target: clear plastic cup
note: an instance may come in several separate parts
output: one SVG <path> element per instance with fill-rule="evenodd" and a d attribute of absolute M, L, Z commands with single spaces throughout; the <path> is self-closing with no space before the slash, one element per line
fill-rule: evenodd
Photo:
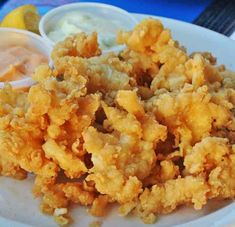
<path fill-rule="evenodd" d="M 105 19 L 110 20 L 118 20 L 122 25 L 121 29 L 128 30 L 132 30 L 133 28 L 137 23 L 137 21 L 131 14 L 124 10 L 120 8 L 110 5 L 98 3 L 71 3 L 73 4 L 69 4 L 58 7 L 50 11 L 41 18 L 39 25 L 39 29 L 41 36 L 52 46 L 56 43 L 48 37 L 48 34 L 55 26 L 62 17 L 69 13 L 76 12 L 84 12 L 99 16 Z M 117 45 L 113 47 L 106 50 L 103 50 L 103 53 L 112 52 L 112 51 L 116 52 L 121 50 L 125 46 L 121 45 Z M 98 23 L 97 26 L 99 26 Z"/>
<path fill-rule="evenodd" d="M 28 31 L 11 28 L 0 28 L 0 49 L 15 46 L 21 46 L 34 50 L 34 49 L 38 52 L 45 56 L 48 60 L 48 63 L 50 60 L 51 46 L 45 41 L 44 41 L 42 37 L 38 35 Z M 31 86 L 36 82 L 32 80 L 31 76 L 29 76 L 23 79 L 7 82 L 10 83 L 14 88 L 21 89 L 26 88 Z M 0 88 L 4 87 L 4 82 L 0 82 Z"/>

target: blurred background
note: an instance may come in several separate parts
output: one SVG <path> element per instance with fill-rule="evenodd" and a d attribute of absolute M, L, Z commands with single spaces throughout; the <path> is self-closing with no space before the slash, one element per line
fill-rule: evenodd
<path fill-rule="evenodd" d="M 228 36 L 231 36 L 235 29 L 235 0 L 128 0 L 85 0 L 55 0 L 51 1 L 45 0 L 0 0 L 0 20 L 10 11 L 18 6 L 25 4 L 33 4 L 37 6 L 40 14 L 44 14 L 49 10 L 55 7 L 59 6 L 63 4 L 77 2 L 98 2 L 115 5 L 133 13 L 149 14 L 153 15 L 166 17 L 176 19 L 187 22 L 193 23 L 210 29 L 221 33 Z"/>

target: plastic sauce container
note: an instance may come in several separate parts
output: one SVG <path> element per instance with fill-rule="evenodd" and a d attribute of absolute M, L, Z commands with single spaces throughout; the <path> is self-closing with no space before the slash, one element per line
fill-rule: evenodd
<path fill-rule="evenodd" d="M 0 52 L 2 48 L 3 49 L 7 50 L 8 46 L 9 48 L 16 47 L 23 47 L 33 52 L 34 51 L 39 54 L 44 56 L 48 61 L 49 63 L 50 59 L 51 47 L 44 41 L 42 37 L 31 32 L 26 31 L 17 29 L 9 28 L 0 28 Z M 29 75 L 25 75 L 25 77 L 21 79 L 10 81 L 6 83 L 10 83 L 15 89 L 25 89 L 31 86 L 35 83 Z M 5 82 L 0 82 L 0 88 L 2 88 L 3 87 Z"/>
<path fill-rule="evenodd" d="M 72 3 L 74 4 L 69 4 L 58 7 L 50 11 L 41 18 L 39 25 L 39 30 L 41 35 L 50 45 L 54 45 L 58 41 L 63 40 L 67 36 L 81 32 L 90 33 L 96 31 L 98 34 L 98 41 L 103 53 L 115 51 L 119 51 L 123 49 L 123 45 L 116 44 L 116 33 L 120 30 L 132 30 L 137 23 L 136 19 L 132 15 L 126 11 L 120 8 L 105 4 L 95 3 Z M 106 42 L 114 43 L 110 47 L 102 48 L 102 43 L 104 47 Z M 53 34 L 54 32 L 56 40 L 52 38 Z"/>

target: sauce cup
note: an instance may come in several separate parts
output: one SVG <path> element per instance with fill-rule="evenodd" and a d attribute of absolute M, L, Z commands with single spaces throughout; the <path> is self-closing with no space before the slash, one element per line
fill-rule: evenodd
<path fill-rule="evenodd" d="M 115 21 L 119 22 L 120 26 L 116 32 L 121 29 L 128 30 L 132 30 L 137 23 L 137 21 L 131 14 L 124 10 L 120 8 L 110 5 L 98 3 L 73 3 L 58 7 L 50 11 L 41 18 L 39 25 L 39 30 L 42 37 L 51 45 L 55 45 L 55 42 L 48 36 L 49 32 L 53 31 L 58 23 L 64 16 L 69 15 L 73 15 L 77 12 L 87 13 L 98 17 L 104 19 L 106 23 L 109 21 Z M 117 52 L 123 49 L 124 46 L 116 44 L 112 47 L 101 51 L 104 53 L 113 52 Z M 116 33 L 111 35 L 116 36 Z M 97 23 L 97 28 L 99 25 Z M 98 35 L 99 38 L 99 32 Z"/>
<path fill-rule="evenodd" d="M 50 60 L 51 46 L 46 42 L 43 39 L 43 38 L 38 35 L 28 31 L 11 28 L 0 28 L 0 49 L 2 48 L 6 49 L 7 47 L 20 46 L 27 48 L 33 51 L 34 50 L 46 57 L 48 59 L 48 63 Z M 16 89 L 26 89 L 31 86 L 36 82 L 32 80 L 31 76 L 27 76 L 23 79 L 10 81 L 7 83 L 9 83 Z M 0 88 L 2 88 L 3 87 L 5 82 L 0 82 Z"/>

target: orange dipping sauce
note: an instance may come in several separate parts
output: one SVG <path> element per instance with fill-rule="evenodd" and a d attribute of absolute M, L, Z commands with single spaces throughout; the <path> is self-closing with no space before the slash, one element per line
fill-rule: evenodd
<path fill-rule="evenodd" d="M 30 49 L 26 47 L 20 46 L 11 46 L 13 47 L 1 48 L 0 49 L 0 82 L 8 82 L 23 79 L 27 77 L 32 76 L 36 67 L 41 64 L 49 62 L 48 61 L 48 59 L 43 55 L 35 50 Z"/>

